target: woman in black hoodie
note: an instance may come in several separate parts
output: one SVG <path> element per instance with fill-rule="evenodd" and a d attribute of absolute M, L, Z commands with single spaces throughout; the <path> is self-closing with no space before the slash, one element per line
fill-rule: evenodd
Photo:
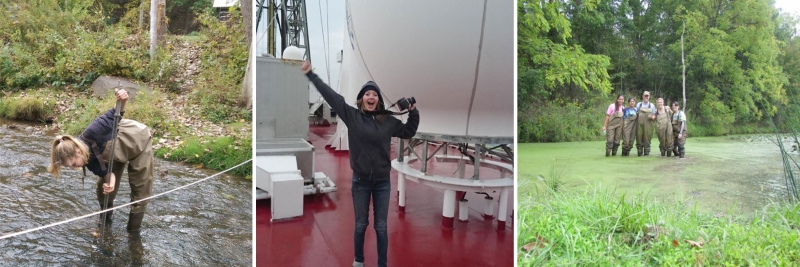
<path fill-rule="evenodd" d="M 306 61 L 302 66 L 302 70 L 334 111 L 338 114 L 339 118 L 348 128 L 348 137 L 350 148 L 350 165 L 353 171 L 352 186 L 352 192 L 356 219 L 354 237 L 355 257 L 354 266 L 363 266 L 364 261 L 363 252 L 364 237 L 368 224 L 370 197 L 373 201 L 374 225 L 377 237 L 378 255 L 378 266 L 386 266 L 388 242 L 387 220 L 389 200 L 391 192 L 390 172 L 391 168 L 390 159 L 390 145 L 392 136 L 407 139 L 415 136 L 419 123 L 419 113 L 412 103 L 409 107 L 408 119 L 406 124 L 396 118 L 388 115 L 393 114 L 386 110 L 380 90 L 376 83 L 371 81 L 366 83 L 361 89 L 357 97 L 357 108 L 347 105 L 343 97 L 335 92 L 316 75 L 311 70 L 311 65 Z"/>

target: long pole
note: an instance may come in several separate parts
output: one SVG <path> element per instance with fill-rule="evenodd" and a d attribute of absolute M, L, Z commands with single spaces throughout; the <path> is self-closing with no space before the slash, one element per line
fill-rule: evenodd
<path fill-rule="evenodd" d="M 684 55 L 684 41 L 685 25 L 685 21 L 683 21 L 683 30 L 681 36 L 681 44 L 682 60 L 683 74 L 682 72 L 683 80 L 683 85 L 682 83 L 683 89 L 683 109 L 686 110 L 686 78 L 685 71 L 686 69 Z"/>
<path fill-rule="evenodd" d="M 117 128 L 121 115 L 120 111 L 121 107 L 121 101 L 117 100 L 115 105 L 114 122 L 112 129 L 111 149 L 109 153 L 109 158 L 107 170 L 109 174 L 113 174 L 113 167 L 115 147 L 117 134 Z M 101 224 L 100 222 L 101 228 L 100 234 L 101 236 L 101 241 L 103 240 L 102 237 L 106 220 L 107 220 L 108 212 L 102 214 Z M 105 194 L 104 199 L 104 203 L 102 209 L 108 209 L 108 194 Z M 115 184 L 117 179 L 121 179 L 121 177 L 115 177 Z M 110 182 L 108 179 L 104 182 Z M 114 190 L 118 190 L 116 187 Z M 110 186 L 115 186 L 114 184 Z"/>

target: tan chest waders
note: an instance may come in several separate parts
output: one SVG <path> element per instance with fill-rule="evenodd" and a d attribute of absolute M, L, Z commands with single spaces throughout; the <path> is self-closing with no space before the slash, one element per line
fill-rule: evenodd
<path fill-rule="evenodd" d="M 649 105 L 646 107 L 642 104 L 639 109 L 637 118 L 636 141 L 636 145 L 638 152 L 638 156 L 649 155 L 650 149 L 650 145 L 653 133 L 653 121 L 648 117 L 654 113 L 654 111 Z"/>
<path fill-rule="evenodd" d="M 118 190 L 123 172 L 127 166 L 128 174 L 128 178 L 131 190 L 131 202 L 146 198 L 152 196 L 153 172 L 154 171 L 153 164 L 154 160 L 150 130 L 148 127 L 134 120 L 122 119 L 119 123 L 117 137 L 117 141 L 113 153 L 114 157 L 113 172 L 116 178 L 114 191 L 108 194 L 109 203 L 113 203 Z M 149 201 L 144 201 L 132 205 L 129 216 L 128 227 L 129 232 L 139 231 L 146 206 Z M 102 177 L 97 180 L 97 189 L 96 193 L 98 200 L 102 201 L 104 196 L 102 189 L 103 179 Z M 102 161 L 107 161 L 110 159 L 111 149 L 106 149 L 101 156 Z M 106 148 L 110 148 L 111 141 L 106 142 Z"/>
<path fill-rule="evenodd" d="M 671 120 L 672 116 L 669 112 L 659 112 L 656 119 L 657 123 L 656 131 L 659 142 L 659 148 L 662 156 L 667 156 L 671 157 L 673 148 L 673 141 Z"/>
<path fill-rule="evenodd" d="M 629 156 L 631 148 L 633 148 L 636 130 L 636 124 L 637 116 L 632 115 L 624 119 L 623 128 L 623 139 L 622 152 L 622 156 Z"/>
<path fill-rule="evenodd" d="M 618 110 L 610 116 L 609 121 L 606 128 L 607 134 L 606 152 L 606 156 L 609 156 L 609 154 L 616 156 L 619 146 L 623 128 L 623 112 Z"/>

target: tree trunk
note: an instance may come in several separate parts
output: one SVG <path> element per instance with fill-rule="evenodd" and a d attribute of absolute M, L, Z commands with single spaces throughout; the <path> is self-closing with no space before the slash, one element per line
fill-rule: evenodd
<path fill-rule="evenodd" d="M 166 0 L 158 0 L 158 9 L 157 20 L 158 18 L 157 25 L 158 25 L 157 40 L 159 42 L 163 42 L 168 29 L 167 26 L 168 20 L 166 16 Z"/>
<path fill-rule="evenodd" d="M 164 35 L 166 31 L 166 25 L 167 21 L 165 15 L 166 9 L 166 5 L 165 0 L 151 0 L 150 19 L 150 60 L 153 61 L 154 60 L 158 45 L 157 42 L 164 39 Z"/>
<path fill-rule="evenodd" d="M 144 22 L 143 23 L 144 17 L 144 11 L 146 3 L 147 0 L 142 0 L 140 6 L 139 18 L 138 29 L 138 33 L 141 34 L 144 30 L 143 26 Z"/>
<path fill-rule="evenodd" d="M 150 26 L 149 24 L 150 30 L 150 57 L 151 63 L 155 59 L 155 55 L 157 47 L 157 12 L 158 8 L 157 8 L 159 0 L 151 0 L 150 13 Z"/>
<path fill-rule="evenodd" d="M 246 43 L 249 51 L 248 58 L 244 80 L 242 83 L 242 99 L 241 103 L 247 108 L 252 108 L 252 95 L 253 89 L 252 85 L 253 71 L 252 62 L 253 60 L 255 47 L 251 43 L 253 39 L 252 36 L 252 11 L 253 1 L 241 1 L 241 5 Z"/>

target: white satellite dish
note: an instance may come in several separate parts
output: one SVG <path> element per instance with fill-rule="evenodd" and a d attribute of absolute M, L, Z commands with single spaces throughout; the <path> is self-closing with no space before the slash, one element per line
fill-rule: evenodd
<path fill-rule="evenodd" d="M 295 60 L 302 61 L 305 54 L 303 50 L 295 46 L 289 46 L 283 51 L 282 55 L 282 59 L 287 60 Z"/>

